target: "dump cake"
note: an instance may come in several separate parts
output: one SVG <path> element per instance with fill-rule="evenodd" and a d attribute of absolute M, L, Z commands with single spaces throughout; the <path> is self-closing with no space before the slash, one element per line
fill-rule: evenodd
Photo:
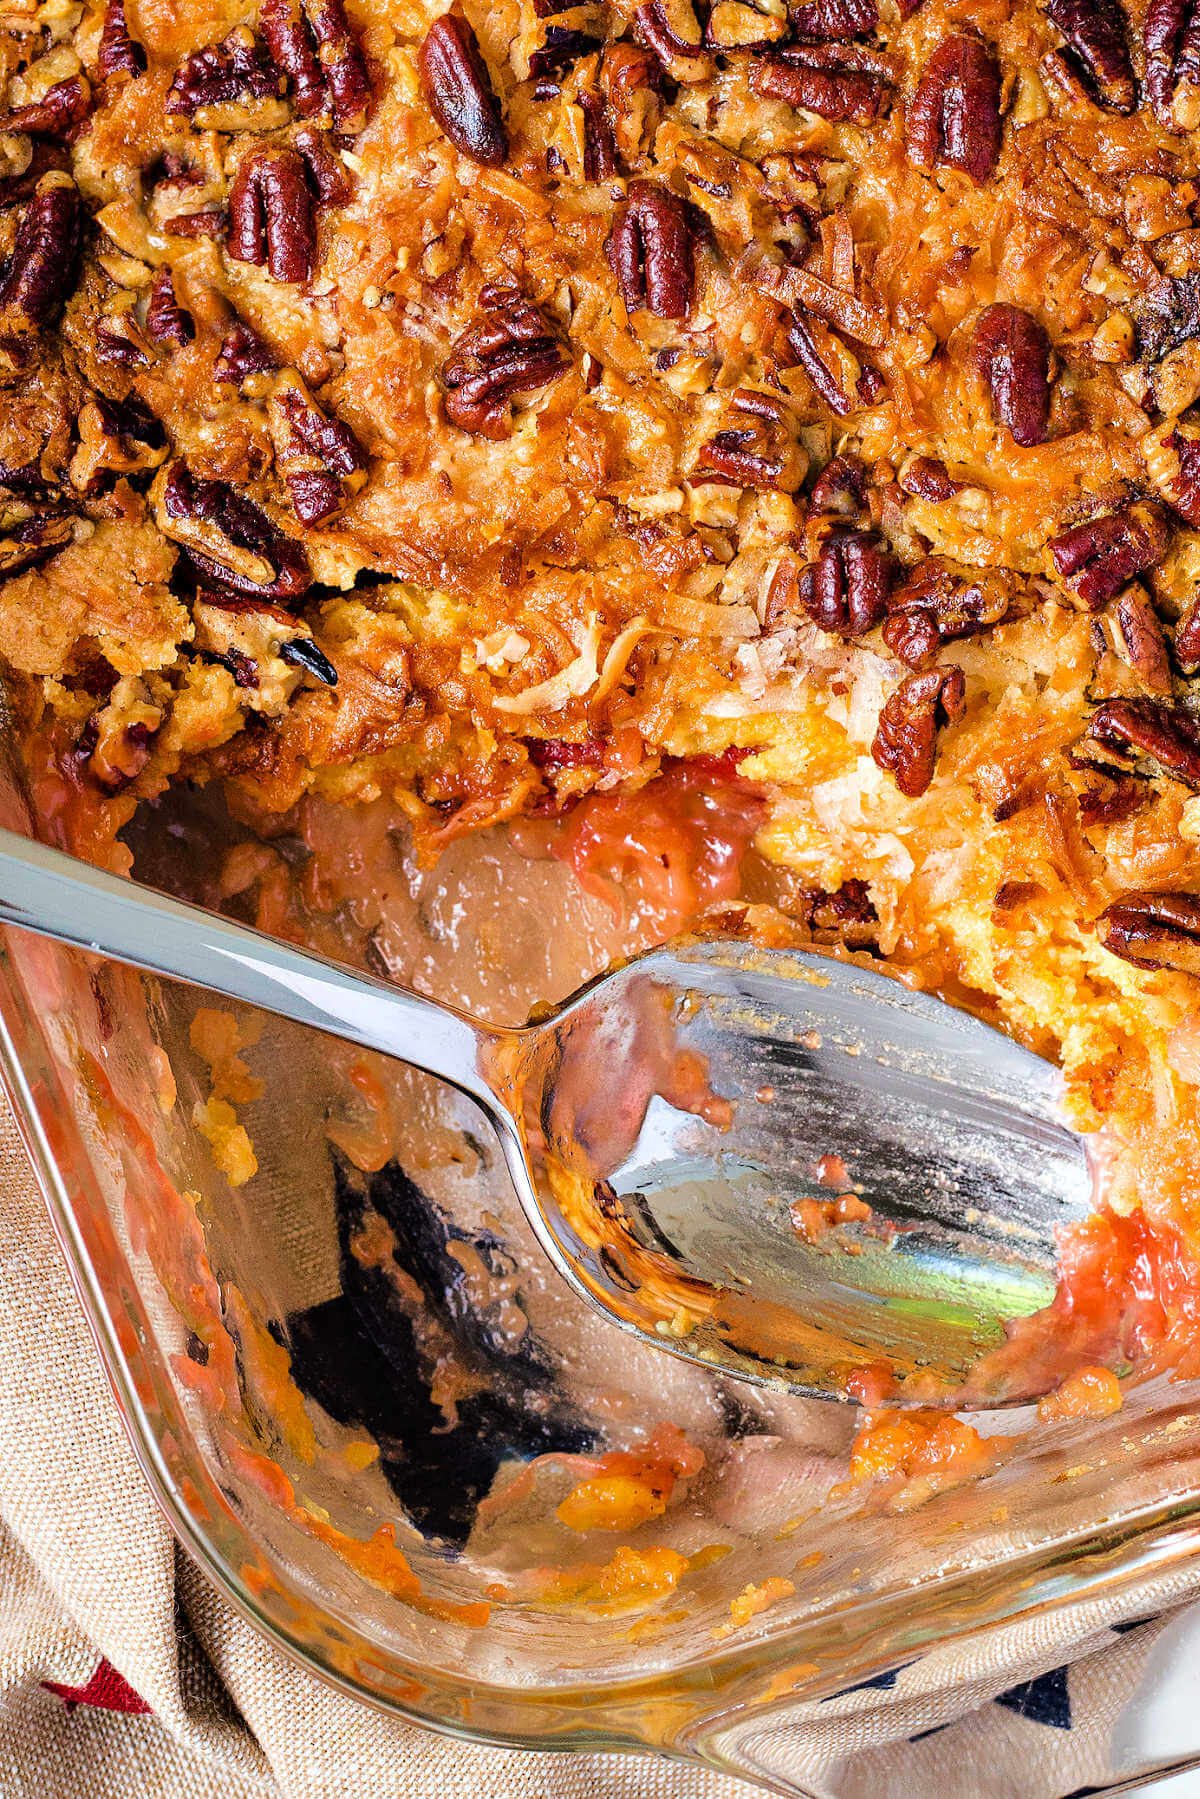
<path fill-rule="evenodd" d="M 665 930 L 709 914 L 718 928 L 865 957 L 988 1018 L 1062 1064 L 1075 1122 L 1106 1133 L 1109 1205 L 1145 1214 L 1154 1249 L 1135 1254 L 1110 1218 L 1115 1278 L 1132 1283 L 1199 1247 L 1200 716 L 1192 691 L 1200 655 L 1200 193 L 1200 8 L 1191 0 L 965 4 L 965 0 L 598 0 L 462 6 L 275 0 L 252 6 L 18 0 L 3 14 L 0 635 L 44 830 L 78 853 L 124 867 L 123 829 L 171 784 L 209 784 L 268 847 L 259 862 L 243 843 L 227 886 L 265 922 L 284 926 L 295 869 L 268 846 L 309 807 L 385 802 L 425 855 L 499 820 L 546 831 L 585 881 L 655 889 Z M 1099 1224 L 1071 1262 L 1093 1282 L 1103 1259 Z"/>

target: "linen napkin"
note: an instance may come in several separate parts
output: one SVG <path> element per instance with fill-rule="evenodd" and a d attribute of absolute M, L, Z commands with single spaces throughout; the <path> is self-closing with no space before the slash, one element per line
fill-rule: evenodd
<path fill-rule="evenodd" d="M 6 1799 L 547 1799 L 749 1799 L 753 1785 L 705 1769 L 641 1756 L 543 1755 L 470 1746 L 400 1723 L 320 1683 L 262 1640 L 178 1549 L 138 1470 L 8 1109 L 0 1098 L 0 1791 Z M 1156 1758 L 1168 1765 L 1200 1741 L 1200 1706 L 1171 1693 L 1172 1670 L 1191 1667 L 1188 1632 L 1200 1650 L 1200 1607 L 1179 1609 L 1200 1579 L 1176 1574 L 1116 1603 L 1091 1601 L 1068 1613 L 1023 1622 L 966 1645 L 948 1647 L 822 1703 L 798 1704 L 755 1743 L 758 1764 L 820 1799 L 1058 1799 L 1087 1792 Z"/>

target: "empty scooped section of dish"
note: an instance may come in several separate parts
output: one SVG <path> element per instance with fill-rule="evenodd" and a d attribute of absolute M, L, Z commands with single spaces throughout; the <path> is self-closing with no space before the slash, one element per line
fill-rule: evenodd
<path fill-rule="evenodd" d="M 726 1708 L 833 1689 L 959 1625 L 975 1604 L 1023 1606 L 1040 1592 L 1040 1572 L 1133 1530 L 1200 1485 L 1200 1430 L 1183 1388 L 1140 1393 L 1118 1418 L 1057 1424 L 1033 1450 L 1016 1442 L 1024 1413 L 947 1428 L 931 1417 L 863 1439 L 854 1408 L 784 1398 L 644 1350 L 575 1301 L 545 1268 L 516 1211 L 494 1146 L 473 1109 L 434 1082 L 273 1020 L 237 1013 L 237 1051 L 262 1093 L 231 1101 L 258 1163 L 246 1184 L 231 1187 L 194 1120 L 213 1092 L 214 1060 L 195 1048 L 194 1019 L 207 998 L 21 941 L 6 964 L 5 1010 L 74 1183 L 59 1212 L 93 1278 L 93 1304 L 138 1442 L 187 1541 L 271 1630 L 334 1675 L 419 1716 L 538 1741 L 670 1741 Z M 393 827 L 330 832 L 313 855 L 302 819 L 264 844 L 202 804 L 196 817 L 147 815 L 135 840 L 142 872 L 170 867 L 174 884 L 299 934 L 331 954 L 362 956 L 383 922 L 367 891 L 389 889 L 388 924 L 413 976 L 444 992 L 484 968 L 495 1008 L 526 1006 L 530 978 L 573 982 L 609 947 L 609 902 L 581 894 L 558 863 L 489 836 L 474 871 L 485 907 L 502 891 L 536 906 L 558 957 L 574 941 L 579 966 L 542 962 L 530 977 L 530 944 L 515 931 L 485 939 L 451 899 L 471 870 L 417 870 Z"/>

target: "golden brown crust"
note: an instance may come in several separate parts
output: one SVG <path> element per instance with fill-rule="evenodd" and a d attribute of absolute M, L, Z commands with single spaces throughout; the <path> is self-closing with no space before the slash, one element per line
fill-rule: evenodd
<path fill-rule="evenodd" d="M 90 3 L 43 9 L 2 39 L 8 110 L 0 131 L 0 653 L 18 674 L 40 757 L 113 827 L 177 773 L 226 776 L 255 807 L 283 812 L 305 792 L 397 799 L 430 841 L 651 772 L 661 757 L 741 750 L 776 799 L 759 847 L 813 893 L 868 882 L 883 954 L 1064 1058 L 1082 1118 L 1118 1115 L 1150 1185 L 1183 1193 L 1200 1163 L 1180 1118 L 1193 1005 L 1185 950 L 1133 963 L 1099 919 L 1123 897 L 1195 888 L 1200 757 L 1191 720 L 1200 638 L 1200 239 L 1194 71 L 1166 9 L 1099 0 L 806 0 L 464 4 L 307 0 Z M 1178 1155 L 1166 1172 L 1146 1146 L 1173 1117 Z"/>

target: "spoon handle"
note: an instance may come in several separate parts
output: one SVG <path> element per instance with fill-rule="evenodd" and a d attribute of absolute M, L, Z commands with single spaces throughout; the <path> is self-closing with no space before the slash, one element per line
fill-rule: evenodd
<path fill-rule="evenodd" d="M 481 1052 L 503 1035 L 457 1011 L 323 959 L 226 918 L 109 873 L 9 831 L 0 829 L 0 921 L 235 999 L 398 1058 L 447 1081 L 494 1109 L 495 1097 L 480 1068 Z"/>

